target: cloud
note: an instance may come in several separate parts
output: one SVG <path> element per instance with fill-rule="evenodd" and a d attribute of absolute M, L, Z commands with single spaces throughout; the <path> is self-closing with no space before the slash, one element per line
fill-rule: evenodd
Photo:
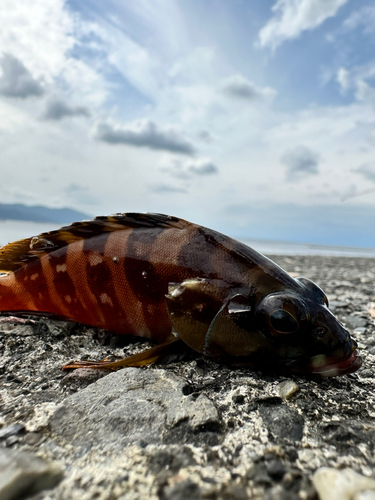
<path fill-rule="evenodd" d="M 146 119 L 142 120 L 138 120 L 130 124 L 122 125 L 115 125 L 103 122 L 97 124 L 94 136 L 99 140 L 111 144 L 123 144 L 138 147 L 144 147 L 156 150 L 163 150 L 175 153 L 190 155 L 195 154 L 195 149 L 193 145 L 182 137 L 174 130 L 170 128 L 159 129 L 156 124 L 150 120 Z"/>
<path fill-rule="evenodd" d="M 337 80 L 340 86 L 340 89 L 342 93 L 346 92 L 349 89 L 350 85 L 350 75 L 349 71 L 342 67 L 338 69 L 337 76 Z"/>
<path fill-rule="evenodd" d="M 301 177 L 318 174 L 318 170 L 319 156 L 305 146 L 297 146 L 297 147 L 284 153 L 280 159 L 281 163 L 287 166 L 287 180 L 290 181 L 300 180 Z"/>
<path fill-rule="evenodd" d="M 243 100 L 250 101 L 248 102 L 260 101 L 269 98 L 273 99 L 277 92 L 273 88 L 267 87 L 262 88 L 258 86 L 241 75 L 237 74 L 239 75 L 234 75 L 224 80 L 221 87 L 222 92 L 228 96 Z"/>
<path fill-rule="evenodd" d="M 44 89 L 38 81 L 34 79 L 29 70 L 23 65 L 21 61 L 12 55 L 7 53 L 4 53 L 0 61 L 1 68 L 3 73 L 0 79 L 0 94 L 8 97 L 24 99 L 31 96 L 40 96 L 44 93 Z"/>
<path fill-rule="evenodd" d="M 42 118 L 46 120 L 60 120 L 67 117 L 82 116 L 86 117 L 90 117 L 91 113 L 90 113 L 89 109 L 83 106 L 70 106 L 68 103 L 61 99 L 53 99 L 48 102 L 44 113 Z"/>
<path fill-rule="evenodd" d="M 214 175 L 218 174 L 218 169 L 216 165 L 208 158 L 203 158 L 188 160 L 184 161 L 178 158 L 172 157 L 167 157 L 162 160 L 161 165 L 161 169 L 166 172 L 177 178 L 184 179 L 189 178 L 193 176 L 207 176 Z"/>
<path fill-rule="evenodd" d="M 187 189 L 177 187 L 165 184 L 160 184 L 156 185 L 151 188 L 153 192 L 162 194 L 169 193 L 187 193 Z"/>
<path fill-rule="evenodd" d="M 348 0 L 278 0 L 272 8 L 274 15 L 263 28 L 259 31 L 259 42 L 260 46 L 275 49 L 285 41 L 289 39 L 297 38 L 304 30 L 311 30 L 317 27 L 330 17 L 335 16 L 340 7 L 346 4 Z"/>
<path fill-rule="evenodd" d="M 373 88 L 364 81 L 360 79 L 357 82 L 357 84 L 356 99 L 365 103 L 367 103 L 373 106 L 375 106 L 375 89 Z"/>
<path fill-rule="evenodd" d="M 368 5 L 361 8 L 361 9 L 353 11 L 349 17 L 344 21 L 343 26 L 346 30 L 353 30 L 361 26 L 365 27 L 364 28 L 364 33 L 368 34 L 374 32 L 375 28 L 375 6 Z"/>
<path fill-rule="evenodd" d="M 197 137 L 204 142 L 208 143 L 208 144 L 213 142 L 214 140 L 214 138 L 210 132 L 206 130 L 202 130 L 198 132 Z"/>
<path fill-rule="evenodd" d="M 370 162 L 372 163 L 366 163 L 357 168 L 355 171 L 356 172 L 360 174 L 366 179 L 371 181 L 375 181 L 375 162 Z"/>

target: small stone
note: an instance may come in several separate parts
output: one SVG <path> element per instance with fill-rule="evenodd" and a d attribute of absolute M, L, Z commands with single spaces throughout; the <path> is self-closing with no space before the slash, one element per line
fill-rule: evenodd
<path fill-rule="evenodd" d="M 17 434 L 25 430 L 25 425 L 21 424 L 17 423 L 19 424 L 13 424 L 6 427 L 0 430 L 0 439 L 8 439 L 8 438 Z"/>
<path fill-rule="evenodd" d="M 347 320 L 347 322 L 348 326 L 354 330 L 357 328 L 362 327 L 366 327 L 368 323 L 368 321 L 367 319 L 360 316 L 354 315 L 350 315 Z"/>
<path fill-rule="evenodd" d="M 243 394 L 236 392 L 232 395 L 232 401 L 236 404 L 243 404 L 245 400 L 245 396 Z"/>
<path fill-rule="evenodd" d="M 259 409 L 260 416 L 261 416 L 265 425 L 270 433 L 276 437 L 293 441 L 299 441 L 302 439 L 304 422 L 304 418 L 295 411 L 284 405 L 280 406 L 266 406 Z"/>
<path fill-rule="evenodd" d="M 290 399 L 299 389 L 299 387 L 294 381 L 290 380 L 286 380 L 278 384 L 277 389 L 281 398 L 286 399 Z"/>
<path fill-rule="evenodd" d="M 312 482 L 319 495 L 320 500 L 359 500 L 357 495 L 362 494 L 368 490 L 375 491 L 375 482 L 374 480 L 361 475 L 350 469 L 338 470 L 331 468 L 321 468 L 313 475 Z"/>
<path fill-rule="evenodd" d="M 28 433 L 27 433 L 23 440 L 24 443 L 28 445 L 32 446 L 39 442 L 42 436 L 41 435 L 41 434 L 34 432 L 30 432 Z"/>
<path fill-rule="evenodd" d="M 331 311 L 334 311 L 339 308 L 346 308 L 348 305 L 348 303 L 343 301 L 337 300 L 333 300 L 329 302 L 329 307 Z"/>
<path fill-rule="evenodd" d="M 19 442 L 19 437 L 15 435 L 14 435 L 12 436 L 11 436 L 5 440 L 5 443 L 7 447 L 11 447 L 12 446 L 18 442 Z"/>
<path fill-rule="evenodd" d="M 63 476 L 62 470 L 54 464 L 50 464 L 30 453 L 6 449 L 0 449 L 0 498 L 3 500 L 14 500 L 24 498 L 26 494 L 29 495 L 35 494 L 43 490 L 52 488 L 60 482 Z"/>
<path fill-rule="evenodd" d="M 285 468 L 280 460 L 274 459 L 267 463 L 267 472 L 270 477 L 277 480 L 281 480 L 286 472 Z"/>
<path fill-rule="evenodd" d="M 365 333 L 366 329 L 366 327 L 364 326 L 359 326 L 359 327 L 354 329 L 353 332 L 355 334 L 359 334 L 359 335 L 363 333 Z M 362 349 L 365 349 L 365 347 L 363 348 L 362 346 Z"/>

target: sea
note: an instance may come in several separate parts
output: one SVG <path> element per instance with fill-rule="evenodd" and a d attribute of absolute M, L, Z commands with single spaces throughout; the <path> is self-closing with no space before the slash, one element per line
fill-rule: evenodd
<path fill-rule="evenodd" d="M 358 257 L 375 258 L 375 248 L 367 248 L 339 246 L 319 245 L 310 243 L 306 243 L 252 239 L 239 239 L 244 243 L 262 253 L 268 255 L 310 255 L 333 256 Z M 62 226 L 52 223 L 46 223 L 26 221 L 4 220 L 0 220 L 0 246 L 6 245 L 7 243 L 37 235 L 41 233 L 57 229 Z"/>

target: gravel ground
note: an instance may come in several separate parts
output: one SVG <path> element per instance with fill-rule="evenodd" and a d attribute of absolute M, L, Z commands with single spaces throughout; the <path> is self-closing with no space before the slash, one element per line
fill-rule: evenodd
<path fill-rule="evenodd" d="M 27 493 L 35 500 L 113 500 L 129 500 L 250 499 L 283 500 L 340 498 L 358 500 L 375 498 L 375 422 L 374 393 L 375 338 L 373 334 L 375 315 L 375 261 L 371 259 L 303 256 L 293 257 L 274 256 L 274 260 L 289 272 L 310 278 L 326 290 L 332 310 L 358 341 L 364 362 L 362 369 L 357 373 L 336 378 L 324 379 L 267 375 L 245 369 L 230 369 L 186 350 L 150 367 L 125 369 L 112 374 L 91 370 L 62 371 L 60 366 L 76 359 L 102 359 L 109 354 L 122 356 L 142 351 L 148 344 L 133 338 L 124 338 L 83 326 L 39 318 L 20 322 L 13 318 L 0 323 L 0 498 L 22 498 Z M 7 475 L 1 473 L 2 462 L 7 468 Z"/>

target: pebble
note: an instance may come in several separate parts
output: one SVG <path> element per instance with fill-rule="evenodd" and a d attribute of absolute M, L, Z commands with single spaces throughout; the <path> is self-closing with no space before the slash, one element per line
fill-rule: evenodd
<path fill-rule="evenodd" d="M 304 418 L 295 411 L 284 405 L 279 406 L 261 407 L 259 411 L 264 423 L 271 435 L 284 439 L 287 439 L 293 441 L 301 441 L 303 433 Z"/>
<path fill-rule="evenodd" d="M 27 495 L 35 494 L 43 490 L 52 488 L 60 482 L 63 476 L 61 469 L 54 464 L 48 463 L 36 456 L 30 453 L 0 448 L 0 496 L 1 500 L 15 500 L 23 498 Z"/>
<path fill-rule="evenodd" d="M 286 399 L 290 399 L 299 389 L 299 387 L 294 381 L 290 380 L 286 380 L 278 384 L 277 387 L 278 392 L 281 398 Z"/>
<path fill-rule="evenodd" d="M 363 496 L 364 494 L 369 495 L 369 490 L 371 493 L 375 492 L 375 481 L 367 477 L 363 476 L 348 468 L 343 470 L 339 470 L 332 468 L 327 468 L 325 467 L 320 469 L 313 475 L 312 482 L 319 495 L 320 500 L 361 500 L 365 498 L 372 498 L 368 496 Z"/>
<path fill-rule="evenodd" d="M 25 425 L 21 424 L 17 423 L 19 424 L 13 424 L 6 427 L 0 430 L 0 439 L 8 439 L 8 438 L 17 434 L 25 430 Z"/>

